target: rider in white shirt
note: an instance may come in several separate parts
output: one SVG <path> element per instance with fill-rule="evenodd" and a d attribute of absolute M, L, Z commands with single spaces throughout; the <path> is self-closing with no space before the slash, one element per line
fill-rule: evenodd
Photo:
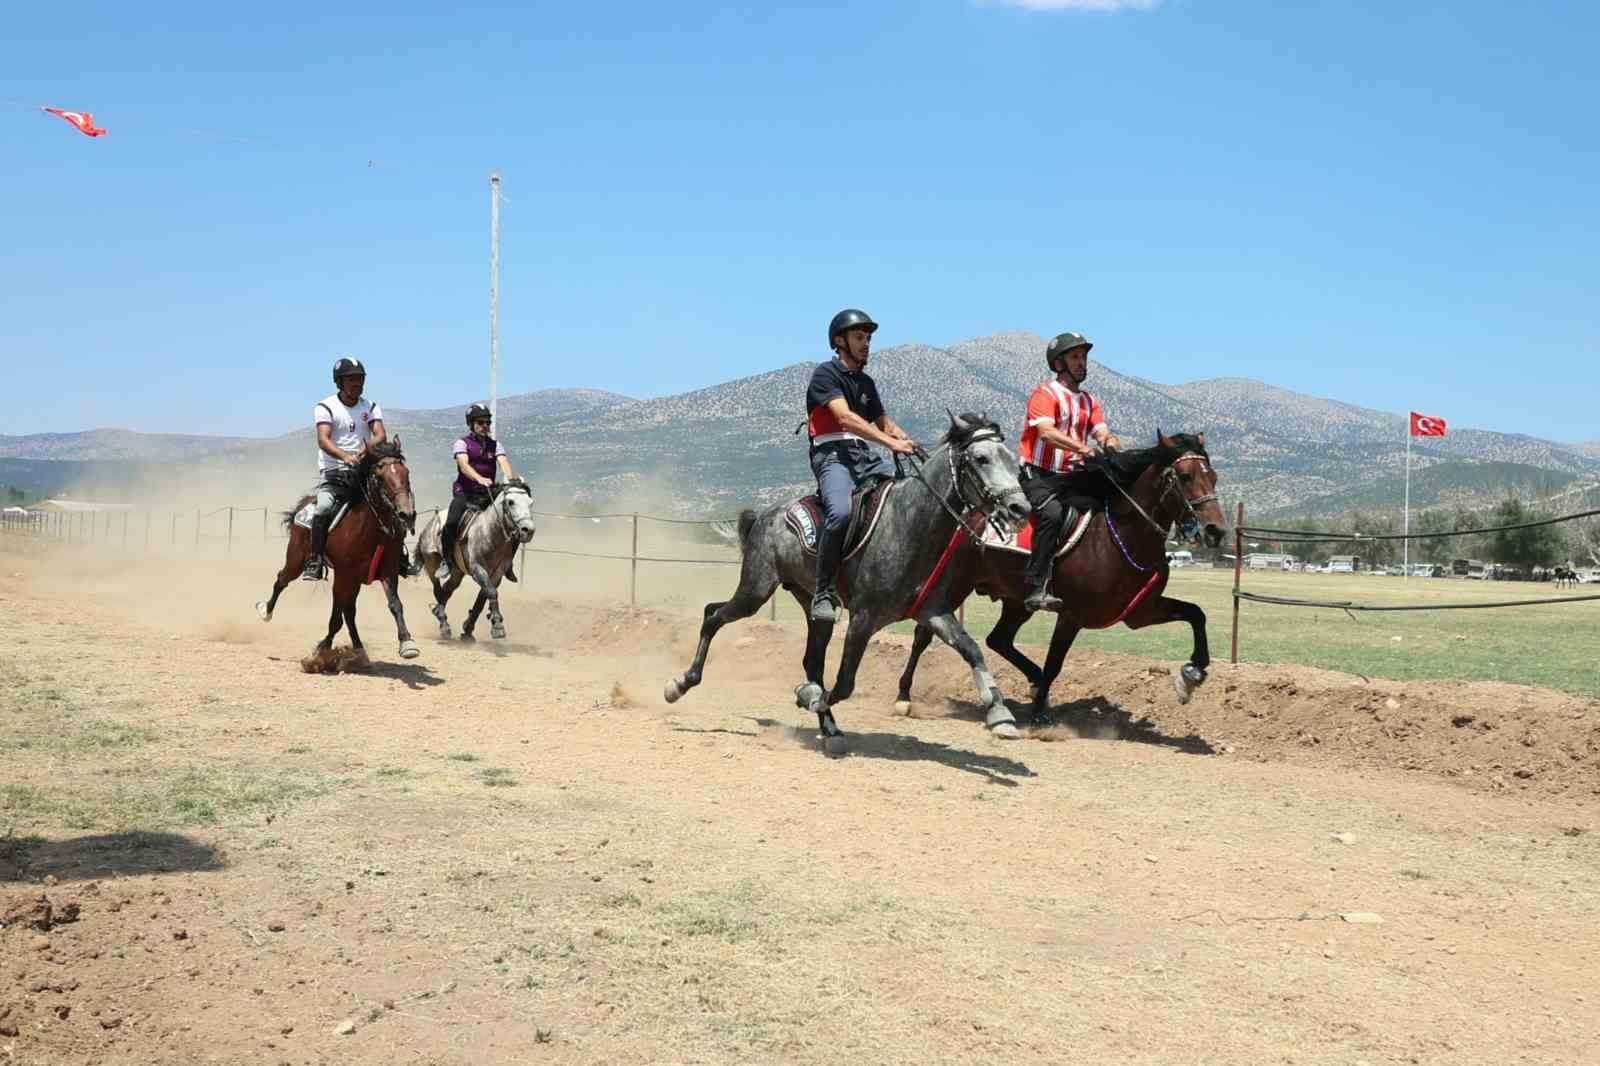
<path fill-rule="evenodd" d="M 386 439 L 381 408 L 376 402 L 362 396 L 367 372 L 362 363 L 354 358 L 340 358 L 333 367 L 336 392 L 317 403 L 313 410 L 320 474 L 310 535 L 311 545 L 302 576 L 307 580 L 321 580 L 324 575 L 324 553 L 329 525 L 339 504 L 353 501 L 359 496 L 358 467 L 366 452 Z"/>

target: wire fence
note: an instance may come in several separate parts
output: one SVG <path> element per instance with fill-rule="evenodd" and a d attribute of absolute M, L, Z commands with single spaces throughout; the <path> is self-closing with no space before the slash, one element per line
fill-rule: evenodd
<path fill-rule="evenodd" d="M 225 556 L 232 556 L 236 548 L 287 539 L 288 531 L 281 509 L 227 505 L 210 509 L 164 511 L 125 509 L 27 511 L 12 508 L 0 513 L 0 532 L 76 545 L 100 545 L 128 551 L 195 548 L 220 545 Z M 626 551 L 590 550 L 594 542 L 614 539 L 580 530 L 572 535 L 574 547 L 545 547 L 536 540 L 520 549 L 523 570 L 529 554 L 627 562 L 629 569 L 628 603 L 635 607 L 639 601 L 639 569 L 641 564 L 681 566 L 738 566 L 741 558 L 640 551 L 640 527 L 653 523 L 685 531 L 696 528 L 704 532 L 688 546 L 730 547 L 734 538 L 735 519 L 694 520 L 629 512 L 582 514 L 534 511 L 536 517 L 564 522 L 607 525 L 614 531 L 620 524 L 626 538 Z M 445 508 L 433 507 L 418 511 L 417 531 L 421 531 L 430 518 Z M 776 619 L 777 596 L 772 597 L 768 616 Z"/>
<path fill-rule="evenodd" d="M 1244 541 L 1247 536 L 1271 540 L 1282 546 L 1335 543 L 1357 546 L 1364 542 L 1418 541 L 1477 536 L 1552 526 L 1600 516 L 1600 508 L 1545 519 L 1458 530 L 1392 534 L 1341 533 L 1325 531 L 1283 529 L 1245 525 L 1243 503 L 1238 503 L 1236 517 L 1232 617 L 1231 662 L 1238 663 L 1240 632 L 1240 606 L 1243 601 L 1280 606 L 1336 609 L 1348 612 L 1397 612 L 1479 610 L 1600 601 L 1600 594 L 1481 602 L 1390 604 L 1374 604 L 1343 600 L 1319 600 L 1246 592 L 1241 587 L 1245 556 Z M 1357 572 L 1353 562 L 1351 573 Z"/>

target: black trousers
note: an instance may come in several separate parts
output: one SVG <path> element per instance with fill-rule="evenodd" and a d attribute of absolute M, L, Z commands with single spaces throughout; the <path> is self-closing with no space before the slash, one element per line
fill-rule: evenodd
<path fill-rule="evenodd" d="M 441 555 L 446 564 L 454 567 L 453 556 L 454 548 L 460 532 L 462 522 L 468 511 L 477 512 L 488 506 L 491 501 L 487 495 L 480 497 L 462 494 L 454 496 L 441 531 Z"/>
<path fill-rule="evenodd" d="M 1043 589 L 1052 571 L 1054 556 L 1067 523 L 1083 511 L 1093 506 L 1095 498 L 1089 488 L 1095 474 L 1079 470 L 1057 473 L 1041 472 L 1037 467 L 1026 467 L 1022 487 L 1032 509 L 1033 532 L 1031 552 L 1025 571 L 1025 581 L 1028 592 Z"/>

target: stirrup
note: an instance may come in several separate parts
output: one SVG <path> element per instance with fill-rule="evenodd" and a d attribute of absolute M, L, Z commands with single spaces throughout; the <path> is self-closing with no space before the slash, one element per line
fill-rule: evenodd
<path fill-rule="evenodd" d="M 1027 609 L 1033 611 L 1045 610 L 1050 611 L 1058 610 L 1065 604 L 1062 600 L 1044 589 L 1040 589 L 1029 593 L 1024 599 L 1023 606 Z"/>
<path fill-rule="evenodd" d="M 309 581 L 321 581 L 325 579 L 325 563 L 321 556 L 316 556 L 307 560 L 302 570 L 301 579 Z"/>
<path fill-rule="evenodd" d="M 810 621 L 822 623 L 836 623 L 839 605 L 837 596 L 831 592 L 824 591 L 814 594 L 808 613 L 808 617 Z"/>

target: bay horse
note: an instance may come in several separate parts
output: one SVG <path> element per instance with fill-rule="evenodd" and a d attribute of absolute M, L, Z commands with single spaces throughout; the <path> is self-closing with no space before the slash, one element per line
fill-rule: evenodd
<path fill-rule="evenodd" d="M 476 621 L 487 602 L 492 638 L 504 639 L 506 632 L 498 602 L 498 588 L 506 571 L 511 567 L 518 547 L 529 542 L 535 534 L 532 493 L 526 482 L 518 477 L 491 488 L 492 503 L 481 511 L 465 517 L 456 544 L 457 559 L 452 560 L 450 579 L 442 587 L 434 575 L 442 561 L 441 538 L 444 515 L 436 512 L 418 536 L 415 552 L 416 565 L 428 573 L 436 600 L 431 610 L 438 623 L 441 640 L 452 636 L 445 609 L 449 598 L 469 574 L 480 590 L 462 626 L 461 641 L 472 641 Z"/>
<path fill-rule="evenodd" d="M 332 607 L 327 634 L 313 652 L 326 655 L 341 627 L 348 626 L 353 651 L 365 655 L 356 625 L 356 600 L 362 584 L 381 579 L 398 629 L 399 655 L 409 660 L 420 653 L 406 626 L 397 586 L 405 558 L 404 537 L 415 525 L 415 503 L 398 436 L 368 450 L 357 469 L 357 482 L 361 487 L 361 498 L 351 503 L 342 521 L 327 534 L 324 556 L 333 570 Z M 278 573 L 269 599 L 255 604 L 261 620 L 270 622 L 279 596 L 302 573 L 310 545 L 310 531 L 294 523 L 295 515 L 315 498 L 309 494 L 300 498 L 293 509 L 283 513 L 283 522 L 289 533 L 284 566 Z"/>
<path fill-rule="evenodd" d="M 966 544 L 956 565 L 958 586 L 952 591 L 957 605 L 974 590 L 1002 603 L 1002 614 L 985 643 L 1024 674 L 1030 684 L 1032 722 L 1036 728 L 1051 725 L 1048 694 L 1078 633 L 1085 628 L 1108 628 L 1121 622 L 1132 629 L 1180 621 L 1191 624 L 1194 640 L 1191 657 L 1173 678 L 1179 701 L 1185 704 L 1205 678 L 1210 661 L 1203 610 L 1198 605 L 1163 595 L 1170 572 L 1165 547 L 1167 531 L 1177 522 L 1186 539 L 1216 547 L 1222 543 L 1226 522 L 1215 491 L 1217 477 L 1206 451 L 1204 434 L 1164 436 L 1158 428 L 1155 447 L 1108 454 L 1090 462 L 1100 471 L 1105 506 L 1092 513 L 1077 545 L 1054 559 L 1052 590 L 1062 600 L 1043 669 L 1016 648 L 1013 638 L 1033 613 L 1024 607 L 1026 552 Z M 932 632 L 919 623 L 899 686 L 897 707 L 908 707 L 917 662 L 931 641 Z"/>
<path fill-rule="evenodd" d="M 804 668 L 806 680 L 795 691 L 796 706 L 816 714 L 825 752 L 839 756 L 849 749 L 830 709 L 850 696 L 869 637 L 888 624 L 910 617 L 955 648 L 973 671 L 980 701 L 987 709 L 986 725 L 999 737 L 1013 739 L 1020 735 L 978 647 L 957 620 L 948 564 L 965 537 L 976 534 L 963 515 L 976 510 L 999 528 L 1015 529 L 1024 522 L 1030 509 L 1020 486 L 1018 460 L 1004 444 L 1001 429 L 984 415 L 951 415 L 950 427 L 913 479 L 897 480 L 887 490 L 873 531 L 862 547 L 847 547 L 838 583 L 850 615 L 839 669 L 832 691 L 824 691 L 825 658 L 834 623 L 808 622 Z M 664 697 L 671 704 L 700 683 L 711 640 L 724 625 L 755 613 L 782 585 L 807 611 L 815 582 L 815 561 L 786 522 L 785 513 L 799 501 L 774 506 L 761 513 L 745 509 L 737 519 L 742 561 L 738 585 L 730 600 L 706 604 L 697 652 L 686 673 L 665 683 Z"/>

